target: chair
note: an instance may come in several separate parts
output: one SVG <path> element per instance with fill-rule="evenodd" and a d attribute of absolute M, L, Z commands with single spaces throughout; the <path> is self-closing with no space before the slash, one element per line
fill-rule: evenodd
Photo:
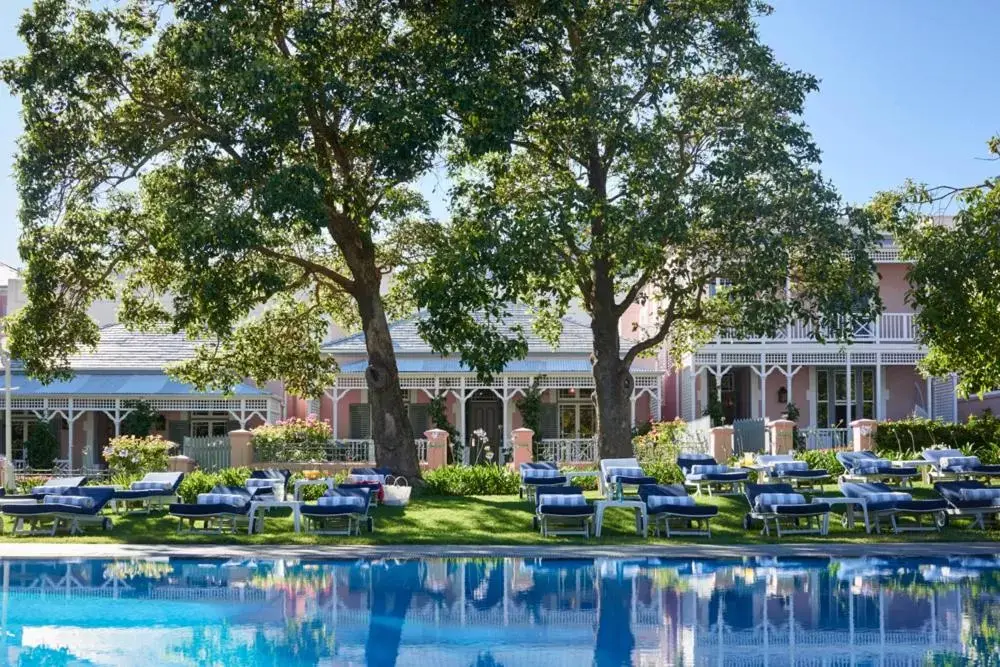
<path fill-rule="evenodd" d="M 987 481 L 1000 476 L 1000 465 L 983 465 L 977 456 L 966 456 L 958 449 L 927 449 L 922 452 L 922 458 L 933 463 L 929 473 L 930 478 L 942 481 L 953 480 L 974 479 L 978 478 Z"/>
<path fill-rule="evenodd" d="M 2 507 L 2 513 L 15 519 L 14 535 L 55 535 L 64 522 L 70 535 L 83 533 L 83 526 L 89 524 L 99 524 L 104 531 L 112 527 L 111 518 L 99 516 L 101 512 L 114 496 L 114 489 L 110 487 L 71 487 L 61 493 L 45 495 L 41 503 L 30 505 L 6 505 Z M 51 529 L 40 529 L 39 525 L 52 521 Z"/>
<path fill-rule="evenodd" d="M 321 535 L 360 535 L 362 524 L 366 524 L 370 533 L 374 528 L 373 520 L 369 513 L 373 494 L 369 488 L 345 488 L 341 485 L 327 491 L 315 504 L 305 503 L 300 507 L 300 514 L 306 524 L 304 532 Z"/>
<path fill-rule="evenodd" d="M 778 537 L 786 535 L 805 534 L 827 535 L 829 526 L 830 505 L 826 503 L 811 503 L 789 483 L 771 483 L 761 484 L 747 483 L 745 493 L 750 509 L 744 517 L 743 526 L 746 530 L 752 529 L 754 521 L 761 521 L 763 525 L 763 534 L 770 535 L 770 524 L 773 523 Z M 782 520 L 790 523 L 790 527 L 782 528 Z"/>
<path fill-rule="evenodd" d="M 991 487 L 981 481 L 973 480 L 940 481 L 934 484 L 934 489 L 945 500 L 948 505 L 946 512 L 947 516 L 955 518 L 967 518 L 972 519 L 971 527 L 978 527 L 985 530 L 985 517 L 990 516 L 997 517 L 1000 513 L 1000 488 Z"/>
<path fill-rule="evenodd" d="M 819 469 L 810 469 L 807 461 L 795 460 L 793 455 L 789 454 L 779 455 L 761 455 L 757 457 L 757 462 L 760 467 L 760 482 L 764 483 L 769 481 L 790 483 L 798 489 L 805 489 L 814 490 L 817 486 L 821 487 L 825 483 L 830 480 L 831 476 L 827 470 Z"/>
<path fill-rule="evenodd" d="M 876 533 L 880 532 L 880 519 L 888 517 L 895 533 L 939 530 L 944 523 L 948 506 L 944 498 L 916 500 L 909 493 L 897 491 L 884 483 L 878 482 L 859 483 L 855 482 L 841 482 L 840 491 L 847 497 L 865 499 L 869 518 L 873 520 Z M 916 526 L 900 526 L 896 518 L 902 515 L 914 518 Z M 922 519 L 926 516 L 931 518 L 931 526 L 923 526 Z"/>
<path fill-rule="evenodd" d="M 560 535 L 580 535 L 589 538 L 594 521 L 595 509 L 593 505 L 587 502 L 582 489 L 571 485 L 556 485 L 554 486 L 540 486 L 535 488 L 535 516 L 533 522 L 535 528 L 540 530 L 543 536 Z"/>
<path fill-rule="evenodd" d="M 521 485 L 519 491 L 519 497 L 533 500 L 535 489 L 540 486 L 547 486 L 564 484 L 568 483 L 568 478 L 559 471 L 555 463 L 543 462 L 528 462 L 520 464 Z"/>
<path fill-rule="evenodd" d="M 647 505 L 647 514 L 656 536 L 660 535 L 661 525 L 667 538 L 673 535 L 687 535 L 711 537 L 711 519 L 718 515 L 718 507 L 710 505 L 698 505 L 682 484 L 662 485 L 641 485 L 638 490 L 638 495 Z M 680 523 L 681 529 L 671 528 L 671 522 Z M 700 525 L 704 526 L 699 529 L 694 526 Z"/>
<path fill-rule="evenodd" d="M 254 492 L 245 488 L 217 485 L 208 493 L 198 494 L 196 503 L 171 503 L 168 507 L 168 513 L 179 519 L 178 532 L 203 533 L 221 533 L 228 530 L 235 532 L 241 523 L 246 525 L 249 520 L 248 516 Z M 202 522 L 203 526 L 200 530 L 196 526 L 196 522 Z M 185 520 L 188 522 L 188 529 L 184 529 Z"/>
<path fill-rule="evenodd" d="M 602 459 L 599 463 L 600 476 L 599 481 L 601 492 L 608 500 L 623 499 L 625 486 L 636 489 L 642 484 L 657 484 L 657 479 L 645 473 L 636 458 L 620 458 L 618 459 Z"/>
<path fill-rule="evenodd" d="M 254 492 L 255 499 L 265 499 L 284 500 L 284 496 L 291 477 L 291 471 L 283 469 L 260 469 L 252 471 L 245 484 L 246 488 Z"/>
<path fill-rule="evenodd" d="M 920 475 L 918 469 L 914 467 L 896 466 L 888 459 L 880 458 L 870 451 L 860 452 L 841 452 L 836 454 L 836 458 L 845 467 L 845 472 L 841 477 L 842 482 L 880 482 L 893 481 L 902 486 L 912 485 L 912 480 Z"/>
<path fill-rule="evenodd" d="M 693 452 L 682 452 L 678 455 L 677 462 L 685 476 L 685 487 L 694 488 L 697 494 L 701 494 L 704 489 L 710 497 L 714 492 L 718 495 L 738 495 L 742 494 L 742 488 L 749 478 L 749 471 L 742 468 L 732 468 L 727 465 L 719 464 L 712 455 Z"/>
<path fill-rule="evenodd" d="M 158 509 L 164 509 L 164 505 L 177 502 L 177 493 L 184 476 L 183 472 L 155 472 L 144 475 L 143 479 L 132 483 L 128 490 L 116 490 L 112 500 L 112 505 L 116 512 L 120 506 L 124 506 L 127 512 L 130 504 L 138 504 L 140 508 L 132 511 L 149 513 L 154 506 Z"/>

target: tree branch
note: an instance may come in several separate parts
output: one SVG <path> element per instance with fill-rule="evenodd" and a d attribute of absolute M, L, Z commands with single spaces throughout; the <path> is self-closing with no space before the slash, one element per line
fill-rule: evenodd
<path fill-rule="evenodd" d="M 312 274 L 324 277 L 335 283 L 349 293 L 353 294 L 356 287 L 355 281 L 328 267 L 313 261 L 294 255 L 279 252 L 265 246 L 253 246 L 253 250 L 267 257 L 290 263 L 304 269 Z"/>

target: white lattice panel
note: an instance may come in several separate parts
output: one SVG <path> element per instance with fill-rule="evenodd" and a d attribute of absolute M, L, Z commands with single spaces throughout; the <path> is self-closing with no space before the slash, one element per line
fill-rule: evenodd
<path fill-rule="evenodd" d="M 932 390 L 932 417 L 947 422 L 953 422 L 957 421 L 955 401 L 955 381 L 954 376 L 943 378 L 933 378 L 931 382 Z"/>
<path fill-rule="evenodd" d="M 919 362 L 926 354 L 922 352 L 891 352 L 891 353 L 881 353 L 881 360 L 884 365 L 913 365 Z"/>

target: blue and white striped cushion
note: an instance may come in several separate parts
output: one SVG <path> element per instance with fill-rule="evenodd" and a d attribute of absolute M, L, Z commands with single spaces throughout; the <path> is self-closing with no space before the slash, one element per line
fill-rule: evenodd
<path fill-rule="evenodd" d="M 962 488 L 959 492 L 960 496 L 963 500 L 1000 500 L 1000 488 Z"/>
<path fill-rule="evenodd" d="M 348 506 L 362 508 L 366 505 L 363 497 L 351 494 L 352 495 L 342 495 L 322 496 L 317 500 L 317 504 L 321 506 L 334 507 L 343 507 Z"/>
<path fill-rule="evenodd" d="M 725 473 L 730 471 L 729 466 L 724 464 L 697 464 L 691 466 L 691 474 L 699 475 L 702 474 L 710 474 Z"/>
<path fill-rule="evenodd" d="M 888 503 L 907 502 L 912 500 L 912 495 L 904 492 L 879 492 L 875 493 L 871 493 L 864 496 L 869 504 L 882 503 Z"/>
<path fill-rule="evenodd" d="M 805 504 L 805 499 L 803 495 L 794 493 L 762 493 L 756 497 L 755 503 L 758 508 L 772 508 L 775 506 Z"/>
<path fill-rule="evenodd" d="M 47 495 L 52 494 L 56 495 L 65 493 L 68 490 L 77 487 L 59 486 L 52 486 L 43 485 L 39 486 L 33 487 L 32 494 L 37 495 Z"/>
<path fill-rule="evenodd" d="M 806 471 L 809 470 L 809 464 L 804 461 L 784 461 L 774 463 L 771 467 L 774 474 L 779 475 L 788 472 Z"/>
<path fill-rule="evenodd" d="M 522 479 L 530 478 L 539 479 L 549 479 L 562 476 L 563 473 L 557 469 L 539 469 L 521 468 L 521 475 Z"/>
<path fill-rule="evenodd" d="M 628 468 L 622 467 L 613 467 L 608 469 L 607 474 L 609 479 L 613 479 L 619 477 L 645 477 L 644 471 L 640 468 L 636 468 L 632 467 Z"/>
<path fill-rule="evenodd" d="M 281 484 L 281 480 L 266 478 L 250 478 L 246 480 L 245 485 L 247 489 L 273 489 L 275 485 Z"/>
<path fill-rule="evenodd" d="M 197 504 L 222 504 L 240 507 L 244 506 L 248 501 L 247 497 L 237 494 L 209 493 L 202 493 L 197 495 Z"/>
<path fill-rule="evenodd" d="M 168 482 L 146 481 L 136 481 L 131 484 L 131 489 L 135 491 L 170 491 L 174 485 Z"/>
<path fill-rule="evenodd" d="M 886 459 L 867 459 L 857 460 L 854 466 L 854 471 L 860 474 L 873 474 L 877 473 L 882 469 L 888 468 L 892 465 L 890 461 Z"/>
<path fill-rule="evenodd" d="M 89 509 L 94 507 L 94 499 L 89 496 L 59 495 L 47 495 L 43 500 L 43 504 L 50 505 L 66 505 Z"/>
<path fill-rule="evenodd" d="M 690 496 L 670 496 L 652 495 L 647 497 L 647 507 L 654 508 L 665 506 L 693 506 L 696 504 L 694 498 Z"/>
<path fill-rule="evenodd" d="M 946 470 L 968 470 L 976 468 L 980 466 L 981 462 L 979 458 L 975 456 L 950 456 L 940 458 L 940 466 Z"/>
<path fill-rule="evenodd" d="M 359 483 L 380 484 L 384 483 L 384 476 L 376 474 L 351 474 L 347 479 L 348 483 Z"/>
<path fill-rule="evenodd" d="M 582 506 L 586 505 L 586 500 L 583 495 L 575 494 L 544 494 L 539 502 L 540 505 L 559 506 Z"/>

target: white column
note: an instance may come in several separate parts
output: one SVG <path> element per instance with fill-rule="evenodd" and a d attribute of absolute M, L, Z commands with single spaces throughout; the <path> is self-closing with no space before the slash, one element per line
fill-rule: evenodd
<path fill-rule="evenodd" d="M 509 414 L 509 409 L 511 394 L 508 388 L 508 378 L 505 374 L 503 377 L 502 396 L 502 441 L 498 449 L 498 461 L 502 466 L 505 462 L 503 455 L 503 449 L 507 446 L 510 441 L 511 435 L 511 418 Z"/>
<path fill-rule="evenodd" d="M 932 384 L 933 378 L 928 377 L 926 381 L 926 402 L 927 418 L 933 418 L 933 399 L 932 394 L 933 388 Z"/>
<path fill-rule="evenodd" d="M 846 409 L 846 422 L 845 426 L 849 426 L 852 420 L 852 412 L 853 390 L 851 356 L 850 352 L 847 353 L 846 368 L 846 398 L 847 402 Z"/>
<path fill-rule="evenodd" d="M 463 463 L 468 464 L 469 460 L 469 454 L 467 445 L 468 441 L 466 430 L 466 395 L 465 378 L 463 377 L 460 382 L 459 407 L 459 430 L 461 441 Z M 463 574 L 463 587 L 464 585 L 464 572 Z"/>
<path fill-rule="evenodd" d="M 716 401 L 721 403 L 722 397 L 721 381 L 723 373 L 721 363 L 721 353 L 717 353 L 717 360 L 715 376 L 716 380 Z"/>
<path fill-rule="evenodd" d="M 883 421 L 884 417 L 882 381 L 882 375 L 881 354 L 876 354 L 875 382 L 874 387 L 876 393 L 875 397 L 875 417 L 876 421 Z"/>
<path fill-rule="evenodd" d="M 336 386 L 331 397 L 332 403 L 332 416 L 331 425 L 334 439 L 337 439 L 341 437 L 339 433 L 339 407 L 340 393 Z"/>
<path fill-rule="evenodd" d="M 86 463 L 93 464 L 97 458 L 95 448 L 96 444 L 95 437 L 95 427 L 94 412 L 89 410 L 86 414 L 86 420 L 84 426 L 86 434 L 86 441 L 85 445 L 90 454 L 90 460 Z"/>
<path fill-rule="evenodd" d="M 115 405 L 115 409 L 113 418 L 114 426 L 114 434 L 117 438 L 120 434 L 120 429 L 122 417 L 121 412 L 121 399 L 116 399 Z"/>
<path fill-rule="evenodd" d="M 74 452 L 73 454 L 74 441 L 75 419 L 73 407 L 73 399 L 69 399 L 69 406 L 66 413 L 66 419 L 68 427 L 67 454 L 69 473 L 71 474 L 74 469 Z"/>
<path fill-rule="evenodd" d="M 630 423 L 633 428 L 636 426 L 636 403 L 637 397 L 634 389 L 630 398 Z"/>
<path fill-rule="evenodd" d="M 764 361 L 764 353 L 761 354 L 760 369 L 760 415 L 762 419 L 767 419 L 766 407 L 767 401 L 766 391 L 767 373 Z"/>

